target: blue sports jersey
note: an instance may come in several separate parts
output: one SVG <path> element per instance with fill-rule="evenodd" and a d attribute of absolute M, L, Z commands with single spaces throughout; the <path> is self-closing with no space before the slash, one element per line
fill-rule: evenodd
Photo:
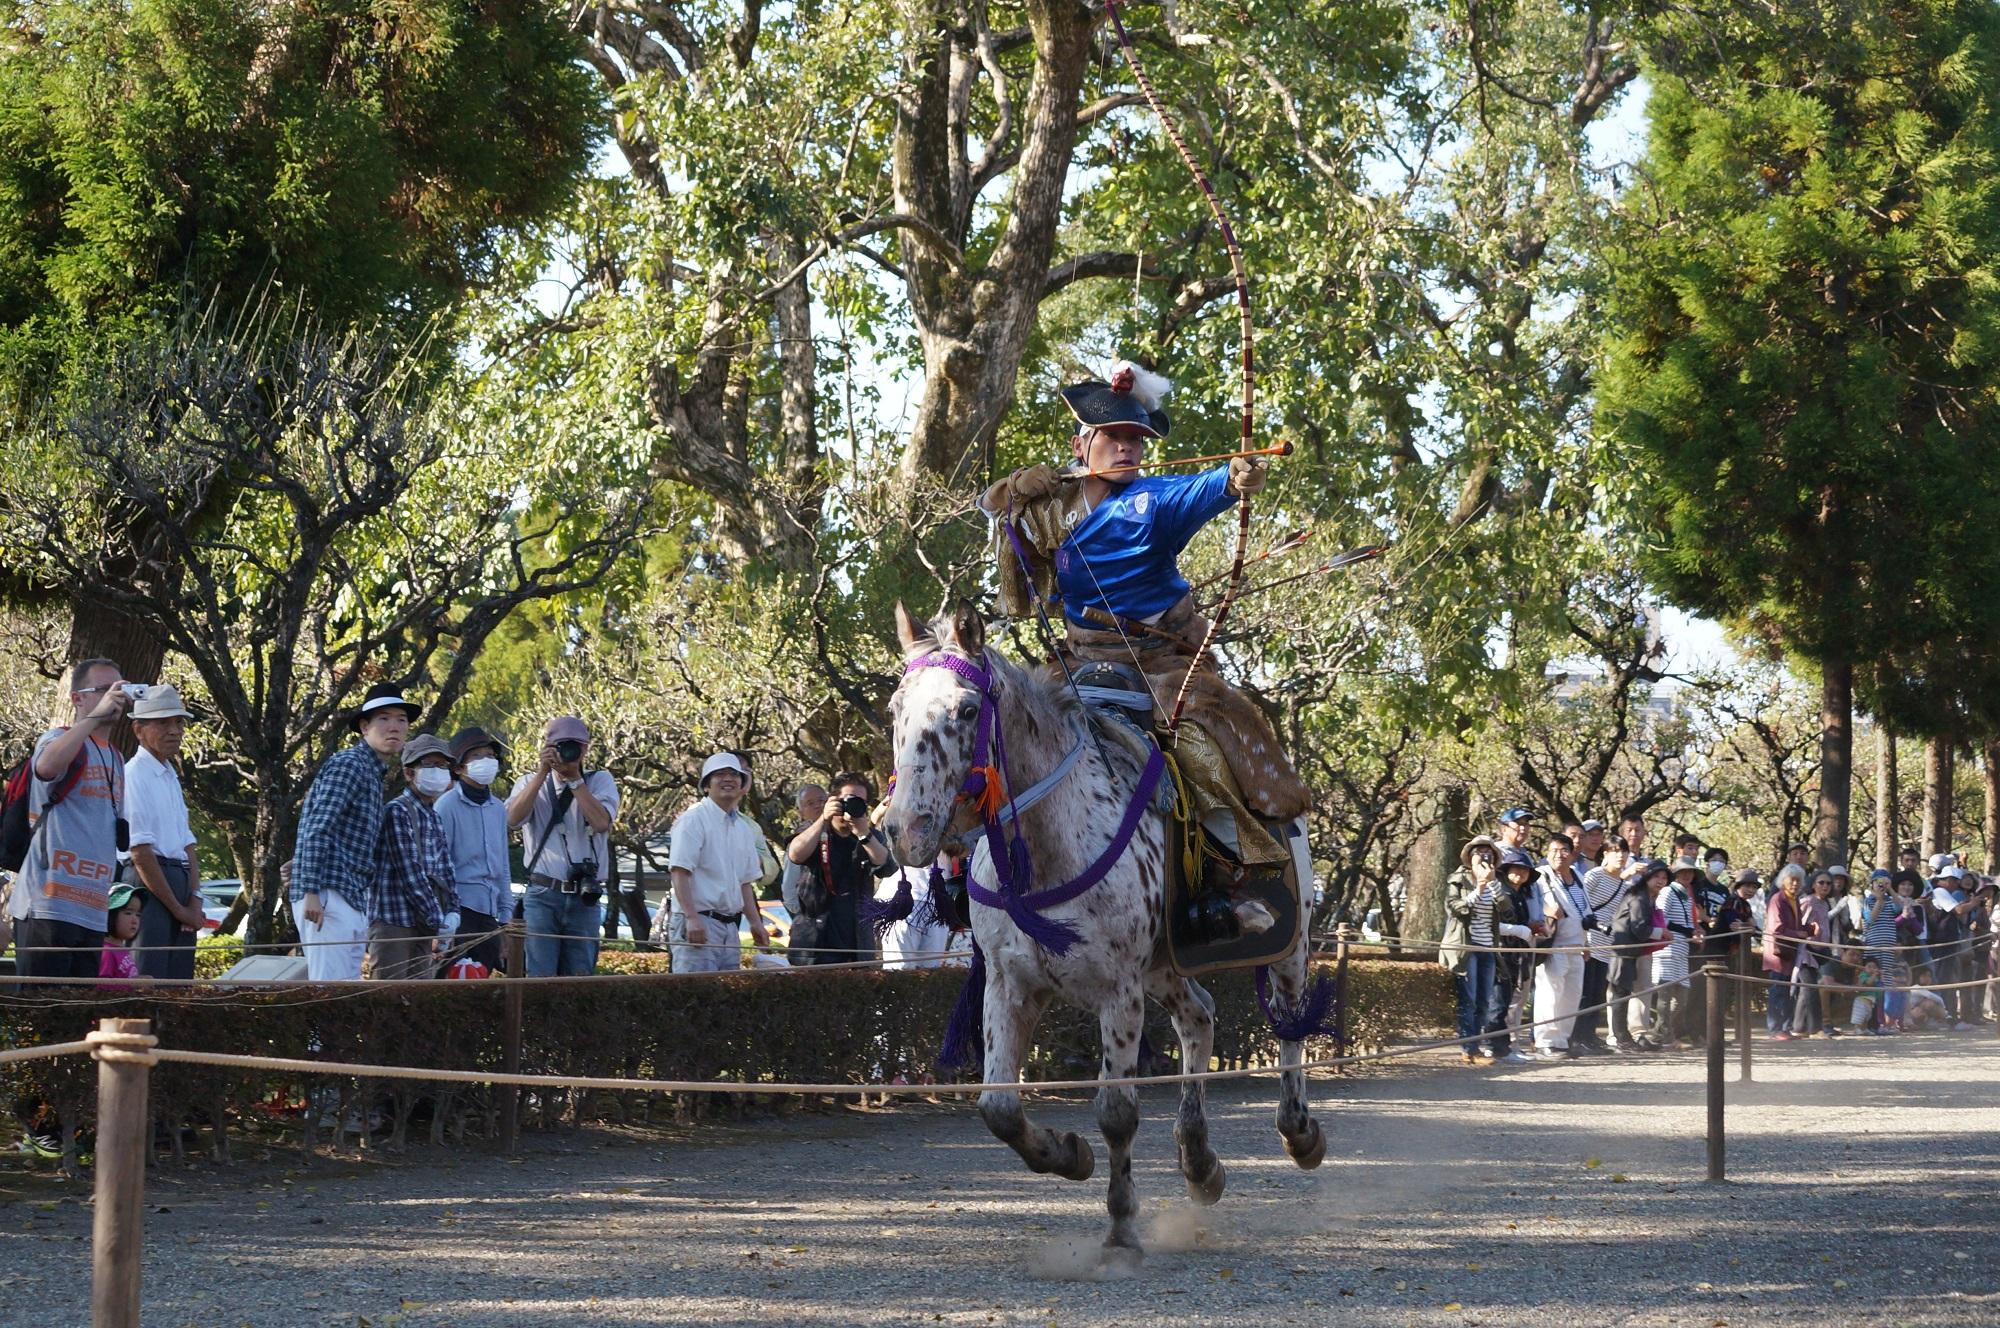
<path fill-rule="evenodd" d="M 1066 614 L 1080 625 L 1089 625 L 1080 610 L 1086 605 L 1130 619 L 1149 621 L 1177 603 L 1191 588 L 1177 567 L 1178 555 L 1203 524 L 1229 509 L 1236 500 L 1228 489 L 1229 471 L 1226 465 L 1194 476 L 1145 476 L 1124 485 L 1079 522 L 1054 555 L 1056 575 Z"/>

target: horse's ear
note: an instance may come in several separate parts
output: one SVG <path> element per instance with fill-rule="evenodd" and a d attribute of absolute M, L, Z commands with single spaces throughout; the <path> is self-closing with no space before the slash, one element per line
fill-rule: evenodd
<path fill-rule="evenodd" d="M 961 601 L 954 611 L 952 621 L 952 633 L 960 649 L 969 656 L 976 657 L 982 654 L 984 649 L 984 624 L 976 609 L 968 602 Z"/>
<path fill-rule="evenodd" d="M 915 652 L 924 639 L 900 598 L 895 604 L 895 620 L 899 643 L 905 654 Z"/>

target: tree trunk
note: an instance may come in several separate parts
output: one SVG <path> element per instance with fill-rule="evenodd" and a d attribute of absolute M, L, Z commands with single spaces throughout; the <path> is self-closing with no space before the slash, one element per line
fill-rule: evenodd
<path fill-rule="evenodd" d="M 279 772 L 260 772 L 250 875 L 243 880 L 243 895 L 247 900 L 246 941 L 257 945 L 295 938 L 297 925 L 288 907 L 287 892 L 278 869 L 294 855 L 301 801 L 286 774 Z"/>
<path fill-rule="evenodd" d="M 1846 863 L 1849 855 L 1848 831 L 1852 788 L 1852 711 L 1853 663 L 1848 659 L 1824 661 L 1823 666 L 1819 791 L 1814 834 L 1817 862 L 1823 867 Z"/>
<path fill-rule="evenodd" d="M 1982 747 L 1982 778 L 1984 793 L 1984 813 L 1982 827 L 1985 863 L 1983 870 L 1989 874 L 2000 870 L 2000 738 L 1990 738 Z"/>
<path fill-rule="evenodd" d="M 1439 822 L 1419 840 L 1410 862 L 1408 889 L 1400 934 L 1406 941 L 1433 942 L 1442 937 L 1445 916 L 1446 880 L 1458 864 L 1458 856 L 1466 840 L 1469 811 L 1469 791 L 1463 786 L 1453 785 L 1441 792 Z"/>
<path fill-rule="evenodd" d="M 1951 847 L 1953 759 L 1952 740 L 1949 736 L 1934 736 L 1928 742 L 1926 748 L 1924 803 L 1920 850 L 1926 859 Z"/>
<path fill-rule="evenodd" d="M 1876 726 L 1876 867 L 1893 870 L 1896 861 L 1899 835 L 1898 818 L 1898 782 L 1896 740 L 1892 726 L 1879 720 Z"/>

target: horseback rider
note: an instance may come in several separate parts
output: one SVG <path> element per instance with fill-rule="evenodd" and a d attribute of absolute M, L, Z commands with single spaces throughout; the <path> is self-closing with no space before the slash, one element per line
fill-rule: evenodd
<path fill-rule="evenodd" d="M 1169 434 L 1170 420 L 1161 403 L 1171 384 L 1146 370 L 1121 361 L 1107 381 L 1090 380 L 1062 389 L 1061 396 L 1078 424 L 1070 442 L 1073 462 L 1060 471 L 1046 464 L 1029 465 L 987 488 L 980 505 L 996 518 L 995 547 L 1002 610 L 1017 618 L 1032 613 L 1036 599 L 1061 603 L 1065 630 L 1062 648 L 1073 660 L 1118 665 L 1150 694 L 1155 725 L 1163 725 L 1191 670 L 1186 715 L 1174 749 L 1201 825 L 1230 856 L 1248 867 L 1294 864 L 1301 893 L 1309 892 L 1312 875 L 1303 824 L 1310 797 L 1263 712 L 1222 678 L 1210 656 L 1196 657 L 1208 630 L 1177 557 L 1202 526 L 1266 484 L 1266 464 L 1244 456 L 1198 474 L 1143 474 L 1146 445 Z"/>

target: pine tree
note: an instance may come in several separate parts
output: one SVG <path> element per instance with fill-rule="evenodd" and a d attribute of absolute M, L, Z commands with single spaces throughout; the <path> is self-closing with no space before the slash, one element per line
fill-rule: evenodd
<path fill-rule="evenodd" d="M 1949 623 L 1961 631 L 1987 613 L 1967 600 L 1965 539 L 1986 541 L 2000 366 L 2000 192 L 1994 179 L 2000 120 L 1990 96 L 2000 56 L 2000 8 L 1981 0 L 1814 0 L 1722 30 L 1662 25 L 1651 44 L 1650 145 L 1629 194 L 1629 232 L 1611 252 L 1617 320 L 1600 397 L 1602 417 L 1636 463 L 1639 511 L 1654 533 L 1646 571 L 1673 601 L 1738 625 L 1818 674 L 1824 690 L 1818 842 L 1826 860 L 1845 859 L 1855 669 L 1919 646 Z"/>

